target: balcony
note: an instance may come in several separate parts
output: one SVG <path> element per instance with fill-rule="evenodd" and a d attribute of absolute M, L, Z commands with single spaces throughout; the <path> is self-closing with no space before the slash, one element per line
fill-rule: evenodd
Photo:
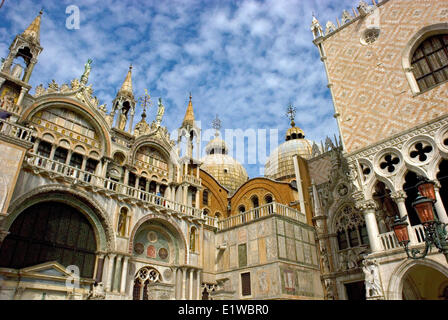
<path fill-rule="evenodd" d="M 399 243 L 393 231 L 385 233 L 379 235 L 382 246 L 384 251 L 388 251 L 393 250 L 398 248 L 403 249 Z M 417 245 L 424 244 L 425 242 L 425 234 L 423 225 L 419 224 L 421 225 L 412 226 L 411 228 L 413 233 L 414 233 L 415 237 L 417 243 L 412 243 L 411 241 L 411 245 Z"/>
<path fill-rule="evenodd" d="M 182 181 L 180 182 L 186 182 L 193 185 L 200 187 L 201 185 L 201 180 L 192 175 L 183 175 L 182 177 Z"/>
<path fill-rule="evenodd" d="M 165 198 L 121 183 L 113 180 L 101 177 L 89 172 L 81 170 L 75 167 L 34 154 L 28 152 L 24 165 L 32 169 L 36 173 L 42 173 L 50 175 L 54 178 L 60 178 L 81 186 L 110 195 L 114 195 L 122 199 L 137 203 L 149 208 L 154 208 L 161 212 L 188 217 L 195 219 L 200 219 L 214 227 L 216 223 L 213 218 L 204 216 L 199 209 L 175 202 Z"/>
<path fill-rule="evenodd" d="M 33 133 L 34 129 L 27 128 L 11 122 L 1 119 L 0 120 L 0 134 L 3 138 L 3 139 L 7 140 L 11 142 L 16 142 L 23 143 L 30 147 L 31 140 Z"/>
<path fill-rule="evenodd" d="M 223 230 L 239 226 L 252 221 L 255 221 L 261 218 L 272 215 L 278 215 L 290 218 L 302 223 L 306 223 L 306 216 L 298 211 L 285 205 L 279 203 L 273 202 L 250 210 L 218 221 L 218 230 Z"/>

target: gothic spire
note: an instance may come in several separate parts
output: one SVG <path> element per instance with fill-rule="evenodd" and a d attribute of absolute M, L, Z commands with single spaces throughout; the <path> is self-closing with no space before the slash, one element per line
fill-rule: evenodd
<path fill-rule="evenodd" d="M 189 125 L 193 126 L 194 124 L 195 119 L 194 114 L 192 103 L 192 97 L 190 92 L 189 102 L 184 119 L 182 124 L 185 125 L 189 124 Z"/>
<path fill-rule="evenodd" d="M 24 38 L 29 39 L 33 42 L 38 45 L 40 45 L 40 31 L 41 17 L 43 13 L 42 9 L 39 13 L 39 14 L 22 34 Z"/>
<path fill-rule="evenodd" d="M 133 91 L 132 86 L 132 65 L 130 65 L 128 72 L 124 81 L 119 91 L 118 92 L 118 96 L 120 93 L 131 98 L 132 99 L 134 99 Z"/>

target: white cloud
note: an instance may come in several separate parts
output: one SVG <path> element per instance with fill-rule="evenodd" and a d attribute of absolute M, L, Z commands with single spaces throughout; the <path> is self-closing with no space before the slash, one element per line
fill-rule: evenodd
<path fill-rule="evenodd" d="M 46 10 L 42 19 L 41 44 L 44 48 L 31 80 L 33 86 L 55 80 L 60 83 L 67 82 L 82 74 L 85 61 L 90 57 L 94 61 L 90 81 L 101 103 L 106 103 L 109 107 L 127 72 L 129 65 L 133 64 L 134 95 L 141 96 L 146 88 L 150 91 L 155 105 L 158 97 L 163 97 L 166 110 L 164 121 L 170 132 L 180 125 L 188 102 L 188 94 L 192 92 L 196 118 L 202 121 L 203 129 L 207 129 L 215 115 L 219 114 L 225 128 L 278 128 L 280 141 L 289 125 L 284 109 L 292 102 L 298 109 L 296 124 L 304 129 L 307 138 L 318 141 L 338 132 L 333 115 L 333 106 L 329 94 L 324 68 L 313 43 L 310 29 L 311 15 L 313 10 L 323 25 L 330 19 L 334 21 L 341 16 L 342 10 L 357 5 L 358 0 L 346 0 L 335 2 L 331 0 L 200 1 L 184 0 L 156 1 L 85 0 L 45 1 L 18 0 L 5 2 L 0 23 L 0 55 L 7 56 L 7 50 L 15 35 L 23 31 L 43 6 Z M 65 7 L 72 4 L 79 5 L 81 16 L 81 29 L 68 31 L 65 26 Z M 249 175 L 257 175 L 259 170 L 250 165 Z M 148 111 L 149 122 L 155 115 L 155 107 Z M 140 121 L 140 116 L 138 111 L 134 121 Z"/>

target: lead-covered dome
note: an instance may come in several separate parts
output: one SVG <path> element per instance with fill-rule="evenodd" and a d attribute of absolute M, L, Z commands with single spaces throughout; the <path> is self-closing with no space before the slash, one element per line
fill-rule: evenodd
<path fill-rule="evenodd" d="M 295 126 L 294 121 L 291 122 L 292 127 L 287 130 L 285 142 L 279 145 L 271 154 L 267 160 L 265 166 L 265 176 L 272 179 L 279 180 L 289 180 L 295 176 L 293 157 L 294 155 L 298 155 L 303 158 L 308 159 L 312 156 L 312 148 L 313 142 L 305 138 L 303 130 Z"/>
<path fill-rule="evenodd" d="M 248 176 L 244 167 L 235 159 L 228 155 L 228 148 L 225 142 L 218 136 L 217 136 L 206 145 L 206 155 L 202 160 L 203 163 L 201 167 L 202 169 L 214 177 L 219 183 L 230 191 L 234 191 L 237 189 L 248 180 Z"/>

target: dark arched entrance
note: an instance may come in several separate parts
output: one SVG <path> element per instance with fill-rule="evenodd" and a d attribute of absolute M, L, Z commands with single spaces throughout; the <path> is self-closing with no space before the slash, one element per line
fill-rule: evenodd
<path fill-rule="evenodd" d="M 0 267 L 5 267 L 18 269 L 50 261 L 56 261 L 64 266 L 75 265 L 79 268 L 81 277 L 88 278 L 93 278 L 95 262 L 95 254 L 97 247 L 93 227 L 84 215 L 76 209 L 64 203 L 48 201 L 36 204 L 24 210 L 14 221 L 9 230 L 10 234 L 5 239 L 0 248 Z"/>

